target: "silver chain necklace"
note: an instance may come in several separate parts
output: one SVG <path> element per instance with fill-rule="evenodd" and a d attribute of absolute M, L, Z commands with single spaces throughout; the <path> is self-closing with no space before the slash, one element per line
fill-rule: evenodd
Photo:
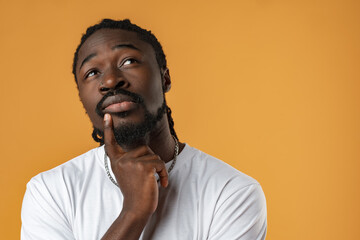
<path fill-rule="evenodd" d="M 174 142 L 175 140 L 175 145 L 174 156 L 173 161 L 168 170 L 168 172 L 169 174 L 174 167 L 176 163 L 177 156 L 179 152 L 179 144 L 177 139 L 173 136 Z M 109 169 L 107 159 L 107 155 L 105 151 L 104 156 L 104 163 L 106 172 L 108 177 L 111 181 L 114 184 L 118 187 L 119 187 L 118 183 L 115 180 L 111 175 Z M 158 179 L 157 181 L 159 181 Z"/>

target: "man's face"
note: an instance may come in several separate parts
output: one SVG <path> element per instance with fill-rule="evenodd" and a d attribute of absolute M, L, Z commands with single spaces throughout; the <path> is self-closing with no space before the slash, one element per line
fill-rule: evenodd
<path fill-rule="evenodd" d="M 110 113 L 113 118 L 114 128 L 119 129 L 124 126 L 135 126 L 141 124 L 149 117 L 159 115 L 158 112 L 163 106 L 164 101 L 163 90 L 167 91 L 170 87 L 170 80 L 167 72 L 160 71 L 155 57 L 155 53 L 151 45 L 139 39 L 136 33 L 118 29 L 101 29 L 96 32 L 87 39 L 79 50 L 76 72 L 80 98 L 95 128 L 103 130 L 103 113 Z"/>

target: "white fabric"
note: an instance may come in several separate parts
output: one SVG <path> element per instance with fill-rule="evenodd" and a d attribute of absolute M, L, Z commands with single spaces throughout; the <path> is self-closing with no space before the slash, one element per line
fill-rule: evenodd
<path fill-rule="evenodd" d="M 160 192 L 158 208 L 144 229 L 141 239 L 167 239 L 176 240 L 195 239 L 228 240 L 237 239 L 246 240 L 265 239 L 267 225 L 266 216 L 266 204 L 263 192 L 259 184 L 252 178 L 240 172 L 223 162 L 196 149 L 186 145 L 177 158 L 177 162 L 169 177 L 169 186 L 165 189 L 160 186 Z M 100 239 L 120 213 L 123 199 L 121 192 L 107 177 L 104 167 L 104 147 L 98 147 L 51 170 L 42 173 L 36 176 L 28 183 L 22 206 L 22 217 L 21 240 L 57 240 L 70 239 L 85 240 Z M 167 162 L 167 169 L 172 162 Z"/>

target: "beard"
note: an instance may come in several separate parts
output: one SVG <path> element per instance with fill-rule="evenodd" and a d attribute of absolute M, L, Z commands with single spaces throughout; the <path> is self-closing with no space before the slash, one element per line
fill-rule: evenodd
<path fill-rule="evenodd" d="M 149 112 L 145 105 L 142 97 L 134 93 L 132 93 L 122 89 L 118 89 L 120 90 L 112 94 L 105 95 L 96 108 L 96 112 L 102 117 L 105 115 L 101 112 L 100 107 L 104 100 L 109 96 L 120 93 L 126 95 L 131 96 L 134 102 L 138 103 L 142 107 L 144 111 L 144 120 L 139 123 L 131 123 L 123 124 L 114 128 L 114 136 L 116 141 L 120 146 L 134 148 L 141 145 L 145 144 L 147 135 L 152 132 L 155 128 L 157 124 L 162 118 L 167 109 L 167 105 L 164 97 L 161 107 L 160 105 L 155 114 Z M 104 134 L 101 130 L 94 127 L 93 138 L 97 141 L 94 137 L 98 138 L 101 145 L 104 144 Z M 119 114 L 119 117 L 124 116 L 124 118 L 127 114 L 126 112 Z"/>
<path fill-rule="evenodd" d="M 145 141 L 147 134 L 151 133 L 155 128 L 157 124 L 162 118 L 164 114 L 166 109 L 166 105 L 164 101 L 161 107 L 158 108 L 156 114 L 152 114 L 144 107 L 145 112 L 144 117 L 144 121 L 136 124 L 132 123 L 125 124 L 114 128 L 114 135 L 117 142 L 120 146 L 128 146 L 135 147 L 140 145 L 145 144 Z"/>

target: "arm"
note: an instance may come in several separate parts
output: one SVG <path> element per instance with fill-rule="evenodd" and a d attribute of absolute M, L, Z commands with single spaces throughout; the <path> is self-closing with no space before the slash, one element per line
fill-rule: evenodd
<path fill-rule="evenodd" d="M 21 240 L 45 240 L 49 239 L 60 240 L 70 240 L 75 239 L 72 232 L 70 223 L 68 221 L 64 209 L 60 207 L 53 201 L 53 197 L 47 189 L 46 185 L 42 182 L 38 179 L 32 179 L 27 185 L 27 187 L 23 202 L 21 214 L 22 223 L 21 232 Z"/>
<path fill-rule="evenodd" d="M 242 188 L 238 189 L 236 181 L 232 181 L 225 187 L 221 196 L 219 197 L 215 213 L 213 219 L 208 239 L 211 240 L 236 240 L 234 239 L 243 240 L 264 240 L 266 235 L 267 228 L 266 209 L 266 202 L 265 197 L 260 185 L 257 183 L 252 184 Z"/>
<path fill-rule="evenodd" d="M 105 150 L 111 161 L 111 166 L 124 198 L 122 211 L 103 237 L 103 240 L 139 239 L 140 236 L 148 220 L 155 211 L 158 203 L 158 185 L 156 180 L 155 173 L 159 174 L 161 186 L 166 187 L 168 184 L 168 176 L 164 162 L 156 155 L 152 151 L 148 146 L 142 146 L 133 150 L 126 152 L 117 144 L 114 136 L 112 120 L 110 114 L 105 114 L 104 121 L 104 134 Z"/>
<path fill-rule="evenodd" d="M 146 216 L 138 215 L 135 213 L 130 211 L 126 212 L 127 211 L 122 211 L 117 219 L 115 220 L 106 233 L 103 237 L 102 240 L 111 239 L 139 239 L 140 236 L 145 226 L 148 219 L 148 217 Z"/>

